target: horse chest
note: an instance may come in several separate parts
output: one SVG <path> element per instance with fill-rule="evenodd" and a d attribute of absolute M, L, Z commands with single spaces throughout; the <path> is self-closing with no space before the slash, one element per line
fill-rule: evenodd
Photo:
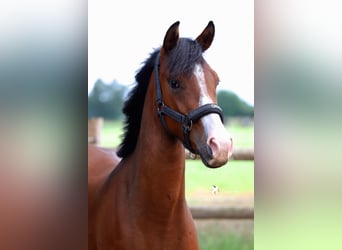
<path fill-rule="evenodd" d="M 165 219 L 156 217 L 152 218 L 148 215 L 140 214 L 140 217 L 132 213 L 132 209 L 128 209 L 116 208 L 116 211 L 109 216 L 107 211 L 103 211 L 99 212 L 108 216 L 98 216 L 96 243 L 97 247 L 96 250 L 109 249 L 115 249 L 128 250 L 137 249 L 141 250 L 180 249 L 180 250 L 185 249 L 194 250 L 198 249 L 196 230 L 193 224 L 192 218 L 183 212 L 177 212 L 182 216 L 174 216 L 173 218 Z M 137 210 L 133 209 L 133 213 Z"/>

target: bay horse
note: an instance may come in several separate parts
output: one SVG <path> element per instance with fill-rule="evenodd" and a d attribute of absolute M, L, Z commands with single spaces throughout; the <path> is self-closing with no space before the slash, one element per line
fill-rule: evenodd
<path fill-rule="evenodd" d="M 123 111 L 126 116 L 123 140 L 116 155 L 109 150 L 90 148 L 88 168 L 88 239 L 89 249 L 96 250 L 120 249 L 159 250 L 178 250 L 187 249 L 194 250 L 198 249 L 198 240 L 193 220 L 185 198 L 185 148 L 200 156 L 206 167 L 215 168 L 225 165 L 232 150 L 232 141 L 223 125 L 223 113 L 216 100 L 216 90 L 219 80 L 217 73 L 208 65 L 203 56 L 203 52 L 209 48 L 213 40 L 215 31 L 214 25 L 211 20 L 196 40 L 179 37 L 179 22 L 174 23 L 166 32 L 162 46 L 153 52 L 136 75 L 136 83 L 124 105 Z"/>

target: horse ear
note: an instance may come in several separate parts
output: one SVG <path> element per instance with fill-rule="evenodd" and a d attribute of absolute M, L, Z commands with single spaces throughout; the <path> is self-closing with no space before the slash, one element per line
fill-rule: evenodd
<path fill-rule="evenodd" d="M 215 27 L 213 22 L 211 21 L 210 21 L 207 26 L 202 32 L 196 39 L 198 43 L 202 46 L 203 51 L 207 50 L 210 46 L 213 40 L 215 32 Z"/>
<path fill-rule="evenodd" d="M 179 37 L 179 26 L 180 22 L 178 21 L 177 21 L 169 27 L 164 38 L 163 47 L 164 51 L 167 53 L 171 50 L 177 45 Z"/>

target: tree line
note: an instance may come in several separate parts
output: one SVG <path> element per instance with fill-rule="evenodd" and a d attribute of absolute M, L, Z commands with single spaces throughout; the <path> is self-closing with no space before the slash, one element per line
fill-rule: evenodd
<path fill-rule="evenodd" d="M 122 110 L 123 104 L 127 95 L 129 88 L 126 86 L 119 83 L 115 80 L 108 84 L 104 83 L 100 78 L 96 82 L 92 91 L 88 97 L 88 118 L 97 117 L 102 117 L 105 119 L 122 119 L 123 117 Z M 220 90 L 217 94 L 217 98 L 218 104 L 222 109 L 225 117 L 254 117 L 254 107 L 248 104 L 244 101 L 239 98 L 236 94 L 230 91 L 224 90 Z"/>

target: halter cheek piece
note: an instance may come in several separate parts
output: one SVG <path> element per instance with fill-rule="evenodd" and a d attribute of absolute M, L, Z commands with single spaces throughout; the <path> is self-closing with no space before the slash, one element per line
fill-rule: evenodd
<path fill-rule="evenodd" d="M 203 105 L 193 110 L 186 115 L 180 113 L 172 109 L 164 104 L 160 85 L 159 74 L 159 61 L 160 55 L 158 52 L 154 66 L 154 70 L 156 90 L 157 113 L 160 119 L 162 125 L 167 132 L 170 133 L 167 127 L 165 122 L 164 115 L 166 115 L 173 119 L 182 125 L 183 132 L 184 138 L 183 145 L 192 153 L 196 154 L 195 150 L 191 147 L 190 136 L 190 132 L 192 128 L 192 124 L 197 121 L 202 117 L 211 113 L 219 114 L 222 122 L 224 121 L 224 116 L 221 108 L 217 105 L 213 103 Z"/>

